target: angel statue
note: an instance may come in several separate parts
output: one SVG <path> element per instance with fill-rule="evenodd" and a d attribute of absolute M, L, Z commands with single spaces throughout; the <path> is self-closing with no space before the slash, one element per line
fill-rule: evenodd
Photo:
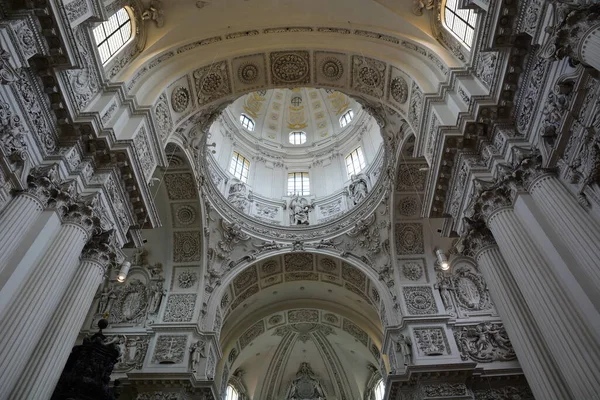
<path fill-rule="evenodd" d="M 313 207 L 306 198 L 301 198 L 296 195 L 290 202 L 290 221 L 291 225 L 309 225 L 309 212 Z"/>

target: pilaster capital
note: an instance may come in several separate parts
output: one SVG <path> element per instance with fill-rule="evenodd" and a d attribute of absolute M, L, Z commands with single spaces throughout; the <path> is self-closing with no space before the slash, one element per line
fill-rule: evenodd
<path fill-rule="evenodd" d="M 490 217 L 498 211 L 504 208 L 510 208 L 512 207 L 517 188 L 513 179 L 509 179 L 501 182 L 493 187 L 485 190 L 480 194 L 473 207 L 475 214 L 488 221 Z"/>
<path fill-rule="evenodd" d="M 467 228 L 466 233 L 461 237 L 456 246 L 457 252 L 466 256 L 476 259 L 482 251 L 491 247 L 497 246 L 496 242 L 491 232 L 486 225 L 484 221 L 480 220 L 473 220 L 468 218 L 464 218 L 464 224 Z"/>
<path fill-rule="evenodd" d="M 89 235 L 100 226 L 100 219 L 98 216 L 98 194 L 93 194 L 86 197 L 80 197 L 74 201 L 68 203 L 61 207 L 58 211 L 63 223 L 69 223 L 80 226 Z"/>
<path fill-rule="evenodd" d="M 542 167 L 542 159 L 541 155 L 537 154 L 527 158 L 523 159 L 516 168 L 515 175 L 525 189 L 529 192 L 534 188 L 536 182 L 539 182 L 540 179 L 547 176 L 551 176 L 554 174 L 554 170 L 545 168 Z"/>
<path fill-rule="evenodd" d="M 37 199 L 45 208 L 51 195 L 51 191 L 55 189 L 59 180 L 58 171 L 58 164 L 51 164 L 53 165 L 42 166 L 32 169 L 27 178 L 27 186 L 22 193 L 25 193 Z"/>
<path fill-rule="evenodd" d="M 111 261 L 117 257 L 116 250 L 116 237 L 114 229 L 111 230 L 102 232 L 102 233 L 92 236 L 83 249 L 81 259 L 92 261 L 100 265 L 103 269 L 105 271 Z"/>

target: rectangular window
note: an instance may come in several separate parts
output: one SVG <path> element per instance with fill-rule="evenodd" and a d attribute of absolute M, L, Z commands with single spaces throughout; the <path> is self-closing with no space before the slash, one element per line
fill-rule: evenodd
<path fill-rule="evenodd" d="M 346 158 L 346 164 L 348 176 L 356 175 L 364 169 L 366 165 L 361 147 L 358 148 L 351 152 Z"/>
<path fill-rule="evenodd" d="M 288 174 L 288 195 L 293 195 L 297 194 L 303 196 L 310 195 L 309 177 L 307 172 L 296 172 Z"/>
<path fill-rule="evenodd" d="M 249 166 L 250 164 L 248 160 L 240 154 L 234 151 L 232 158 L 229 171 L 232 175 L 244 183 L 246 183 L 248 178 Z"/>

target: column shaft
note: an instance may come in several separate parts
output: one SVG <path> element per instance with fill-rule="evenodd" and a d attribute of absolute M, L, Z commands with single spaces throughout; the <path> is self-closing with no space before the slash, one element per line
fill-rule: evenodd
<path fill-rule="evenodd" d="M 7 263 L 20 242 L 34 223 L 37 218 L 43 211 L 42 204 L 34 197 L 26 193 L 22 193 L 13 198 L 0 215 L 0 272 L 6 267 Z"/>
<path fill-rule="evenodd" d="M 41 400 L 50 398 L 59 379 L 78 334 L 92 303 L 95 292 L 102 279 L 104 268 L 95 261 L 83 260 L 77 270 L 66 292 L 54 313 L 40 340 L 27 363 L 25 369 L 12 393 L 11 399 L 37 399 Z"/>
<path fill-rule="evenodd" d="M 516 282 L 533 315 L 548 348 L 552 353 L 575 398 L 580 399 L 594 399 L 600 391 L 600 382 L 597 378 L 600 374 L 600 346 L 598 342 L 597 332 L 590 328 L 590 324 L 596 324 L 587 320 L 573 299 L 571 293 L 560 282 L 549 267 L 548 262 L 529 235 L 513 210 L 508 208 L 501 208 L 489 217 L 488 224 Z"/>
<path fill-rule="evenodd" d="M 589 287 L 595 288 L 597 297 L 600 286 L 600 269 L 598 265 L 598 257 L 600 253 L 600 226 L 586 214 L 578 203 L 557 178 L 551 175 L 544 175 L 532 183 L 530 187 L 530 192 L 536 204 L 547 220 L 570 250 L 578 265 L 568 266 L 580 282 L 587 282 Z"/>
<path fill-rule="evenodd" d="M 4 314 L 0 318 L 0 383 L 0 399 L 10 398 L 9 395 L 43 333 L 68 286 L 78 264 L 79 257 L 86 240 L 87 231 L 80 226 L 69 223 L 62 225 L 56 236 L 43 256 L 36 264 L 19 292 L 14 295 Z"/>
<path fill-rule="evenodd" d="M 552 358 L 551 353 L 545 344 L 541 333 L 530 310 L 527 305 L 519 288 L 497 246 L 492 246 L 486 248 L 478 254 L 477 261 L 486 282 L 495 305 L 501 317 L 529 384 L 536 398 L 551 400 L 563 400 L 576 399 L 570 392 L 558 368 L 559 363 Z"/>

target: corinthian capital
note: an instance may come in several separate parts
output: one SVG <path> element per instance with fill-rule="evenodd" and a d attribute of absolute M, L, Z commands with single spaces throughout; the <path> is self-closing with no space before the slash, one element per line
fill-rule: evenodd
<path fill-rule="evenodd" d="M 489 189 L 482 192 L 474 205 L 475 214 L 487 221 L 495 212 L 503 208 L 512 207 L 514 194 L 512 184 L 511 186 L 512 180 L 507 180 Z"/>
<path fill-rule="evenodd" d="M 113 229 L 112 229 L 93 236 L 91 238 L 85 246 L 83 250 L 81 258 L 84 260 L 90 260 L 98 263 L 105 271 L 111 260 L 116 259 L 116 248 L 115 233 Z"/>
<path fill-rule="evenodd" d="M 480 220 L 473 220 L 468 218 L 464 218 L 464 222 L 467 229 L 465 234 L 460 239 L 456 246 L 457 252 L 469 257 L 476 258 L 479 253 L 485 249 L 496 245 L 496 243 L 491 232 L 487 227 L 484 221 Z"/>
<path fill-rule="evenodd" d="M 53 164 L 51 165 L 38 167 L 31 170 L 27 178 L 27 187 L 24 192 L 38 199 L 42 204 L 46 205 L 51 195 L 51 191 L 57 186 L 58 180 L 58 164 Z"/>
<path fill-rule="evenodd" d="M 553 173 L 553 170 L 542 167 L 542 157 L 538 154 L 522 160 L 518 166 L 516 170 L 516 175 L 518 179 L 522 185 L 527 191 L 531 191 L 531 186 L 536 182 L 538 178 Z"/>
<path fill-rule="evenodd" d="M 64 223 L 70 223 L 81 226 L 89 234 L 100 226 L 100 220 L 97 209 L 98 205 L 98 194 L 93 194 L 86 197 L 81 197 L 58 210 Z"/>

